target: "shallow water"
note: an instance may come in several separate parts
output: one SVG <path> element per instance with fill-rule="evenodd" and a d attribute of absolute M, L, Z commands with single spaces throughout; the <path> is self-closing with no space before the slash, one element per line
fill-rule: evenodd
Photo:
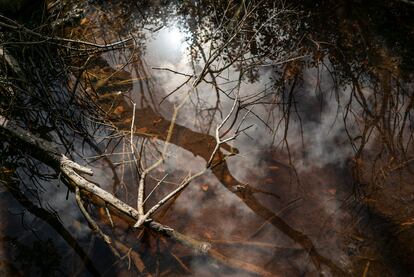
<path fill-rule="evenodd" d="M 380 32 L 374 15 L 364 19 L 358 12 L 348 13 L 354 6 L 341 3 L 321 12 L 312 6 L 281 6 L 269 1 L 257 6 L 246 1 L 224 3 L 212 1 L 131 5 L 122 2 L 102 4 L 98 2 L 77 3 L 82 9 L 81 20 L 63 30 L 68 37 L 102 43 L 133 35 L 136 46 L 108 52 L 92 58 L 81 75 L 79 93 L 95 93 L 97 102 L 108 114 L 116 130 L 126 136 L 110 138 L 107 131 L 94 132 L 95 142 L 101 152 L 75 140 L 73 159 L 87 161 L 95 173 L 91 180 L 133 206 L 136 202 L 137 166 L 130 151 L 129 132 L 133 128 L 135 148 L 146 166 L 157 160 L 167 139 L 174 108 L 190 94 L 185 104 L 178 112 L 164 162 L 147 177 L 147 194 L 167 174 L 165 181 L 147 200 L 148 209 L 189 174 L 202 169 L 210 159 L 215 143 L 215 129 L 230 112 L 230 119 L 220 131 L 227 138 L 233 135 L 238 125 L 248 128 L 231 141 L 222 145 L 213 161 L 225 160 L 194 181 L 155 215 L 155 219 L 189 236 L 207 241 L 224 255 L 253 264 L 276 276 L 341 276 L 345 274 L 364 276 L 389 276 L 405 274 L 410 271 L 410 262 L 389 258 L 392 251 L 410 251 L 399 246 L 405 242 L 394 242 L 390 235 L 403 233 L 408 229 L 394 230 L 402 226 L 411 226 L 411 199 L 399 206 L 384 196 L 392 195 L 393 200 L 411 196 L 410 163 L 412 123 L 401 121 L 405 114 L 411 115 L 412 83 L 411 61 L 403 55 L 407 49 L 402 38 L 398 48 L 388 42 L 393 39 Z M 64 274 L 70 276 L 80 274 L 125 275 L 138 273 L 116 261 L 98 238 L 93 238 L 72 197 L 62 185 L 52 189 L 60 181 L 47 179 L 39 183 L 45 188 L 39 201 L 44 211 L 25 205 L 24 196 L 10 189 L 2 192 L 2 204 L 13 208 L 5 216 L 3 238 L 6 266 L 28 274 L 26 262 L 34 275 Z M 153 233 L 133 231 L 118 219 L 111 231 L 103 210 L 95 210 L 94 214 L 105 231 L 139 253 L 148 271 L 154 275 L 251 276 L 244 271 L 234 269 L 192 252 Z M 38 240 L 51 242 L 40 249 L 47 261 L 37 261 Z M 61 221 L 46 216 L 49 209 L 57 212 Z M 32 178 L 23 172 L 18 172 L 23 181 Z M 238 112 L 231 109 L 237 94 Z M 77 72 L 74 72 L 70 86 L 76 83 Z M 326 30 L 318 29 L 327 19 Z"/>

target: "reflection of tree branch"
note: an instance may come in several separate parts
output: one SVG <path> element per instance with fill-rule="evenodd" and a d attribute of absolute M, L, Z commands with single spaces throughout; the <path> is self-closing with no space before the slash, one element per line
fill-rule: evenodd
<path fill-rule="evenodd" d="M 93 232 L 96 232 L 108 246 L 111 251 L 115 256 L 119 258 L 121 256 L 120 255 L 117 250 L 113 247 L 112 243 L 112 239 L 104 233 L 98 225 L 89 214 L 83 204 L 82 201 L 80 193 L 79 187 L 75 187 L 75 195 L 76 201 L 80 210 L 84 216 Z"/>
<path fill-rule="evenodd" d="M 275 227 L 287 236 L 300 245 L 308 252 L 317 268 L 320 269 L 320 264 L 324 264 L 326 265 L 336 272 L 346 275 L 344 271 L 327 258 L 318 253 L 311 239 L 307 236 L 291 227 L 281 218 L 275 214 L 275 213 L 264 206 L 254 197 L 249 187 L 241 183 L 229 174 L 229 170 L 226 163 L 222 163 L 213 170 L 213 172 L 227 189 L 228 189 L 241 199 L 247 206 L 259 216 L 265 220 L 268 221 Z"/>
<path fill-rule="evenodd" d="M 231 173 L 224 159 L 224 154 L 220 151 L 218 151 L 214 160 L 215 165 L 212 170 L 213 173 L 225 187 L 236 195 L 250 208 L 259 216 L 270 223 L 293 240 L 304 248 L 310 255 L 316 267 L 320 270 L 320 264 L 324 264 L 328 266 L 333 270 L 345 275 L 344 271 L 327 258 L 318 253 L 313 243 L 309 237 L 291 227 L 272 211 L 265 207 L 254 197 L 252 193 L 259 192 L 247 184 L 240 183 Z M 195 155 L 199 155 L 207 161 L 211 159 L 212 150 L 215 146 L 215 138 L 209 135 L 198 133 L 180 125 L 176 124 L 174 128 L 176 130 L 169 141 L 191 152 Z M 161 140 L 165 140 L 167 132 L 170 122 L 154 112 L 150 107 L 145 109 L 136 111 L 136 116 L 142 119 L 137 122 L 136 128 L 147 128 L 147 132 L 155 136 Z M 232 152 L 236 151 L 230 145 L 223 144 L 222 147 L 228 151 Z M 128 128 L 121 124 L 118 128 Z"/>
<path fill-rule="evenodd" d="M 83 249 L 77 242 L 75 238 L 66 229 L 54 214 L 46 210 L 35 205 L 11 182 L 6 182 L 8 190 L 17 201 L 25 208 L 31 213 L 35 216 L 43 220 L 51 226 L 67 243 L 78 254 L 85 266 L 88 270 L 93 276 L 100 276 L 99 271 L 95 267 L 93 263 L 90 259 L 87 254 Z"/>
<path fill-rule="evenodd" d="M 95 267 L 93 263 L 88 256 L 88 255 L 78 243 L 76 239 L 66 229 L 59 220 L 54 214 L 42 208 L 38 207 L 31 202 L 12 182 L 7 181 L 5 183 L 9 191 L 18 202 L 31 213 L 35 216 L 43 220 L 49 224 L 68 244 L 78 254 L 85 266 L 88 270 L 93 276 L 102 276 L 99 272 Z M 130 249 L 121 242 L 115 239 L 114 241 L 114 245 L 123 252 L 130 255 L 136 268 L 142 272 L 146 269 L 138 253 Z"/>

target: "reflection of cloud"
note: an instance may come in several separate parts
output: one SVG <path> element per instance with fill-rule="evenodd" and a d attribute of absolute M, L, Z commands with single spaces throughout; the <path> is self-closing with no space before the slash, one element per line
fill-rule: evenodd
<path fill-rule="evenodd" d="M 342 248 L 342 238 L 331 230 L 341 230 L 344 219 L 348 216 L 348 212 L 342 209 L 338 194 L 345 182 L 340 176 L 346 161 L 353 153 L 344 129 L 343 109 L 335 96 L 335 88 L 327 70 L 319 67 L 319 72 L 314 69 L 305 70 L 302 84 L 296 91 L 298 112 L 302 119 L 303 141 L 300 133 L 301 127 L 296 115 L 292 115 L 289 125 L 288 140 L 293 161 L 304 189 L 300 191 L 291 173 L 270 173 L 275 167 L 275 158 L 269 152 L 280 152 L 279 162 L 287 164 L 286 148 L 277 147 L 284 133 L 284 123 L 272 134 L 257 117 L 267 122 L 270 126 L 275 127 L 283 117 L 279 106 L 253 105 L 254 115 L 247 116 L 244 126 L 253 125 L 247 132 L 248 136 L 242 134 L 233 144 L 241 153 L 226 160 L 232 175 L 241 181 L 255 187 L 275 193 L 281 196 L 280 200 L 260 194 L 255 194 L 260 203 L 276 213 L 284 208 L 288 202 L 300 196 L 302 200 L 298 206 L 288 211 L 283 217 L 287 224 L 303 232 L 311 238 L 320 252 L 338 262 L 347 263 Z M 249 230 L 250 234 L 253 226 L 257 227 L 262 223 L 254 213 L 232 193 L 219 184 L 214 176 L 209 174 L 192 183 L 180 196 L 174 205 L 174 210 L 179 214 L 186 214 L 192 225 L 185 231 L 203 236 L 203 232 L 213 232 L 215 239 L 231 239 L 235 235 L 249 237 L 243 231 Z M 256 95 L 264 96 L 263 100 L 275 99 L 277 91 L 268 89 L 271 82 L 272 71 L 266 70 L 255 83 L 242 82 L 240 86 L 240 97 L 246 97 Z M 173 56 L 162 60 L 153 55 L 148 56 L 148 63 L 154 66 L 168 68 L 175 71 L 191 74 L 192 68 L 188 56 L 183 52 L 172 52 L 165 53 Z M 167 71 L 156 71 L 157 82 L 166 94 L 177 88 L 187 78 Z M 216 103 L 216 92 L 211 84 L 201 83 L 197 88 L 199 93 L 197 101 L 204 107 L 214 107 Z M 189 104 L 182 109 L 177 123 L 195 130 L 194 118 L 199 116 L 193 105 Z M 272 226 L 260 238 L 269 242 L 288 245 L 292 242 Z M 226 74 L 226 82 L 220 79 L 222 90 L 227 91 L 236 85 L 233 81 L 239 79 L 239 72 L 230 67 Z M 171 171 L 179 164 L 195 158 L 174 150 L 175 158 L 166 163 Z M 224 116 L 230 111 L 233 101 L 221 94 L 220 108 Z M 233 250 L 234 256 L 246 260 L 256 255 L 245 249 Z M 299 268 L 309 268 L 307 256 L 301 256 L 294 259 Z M 197 262 L 194 266 L 200 273 L 215 265 L 205 265 Z M 199 188 L 203 184 L 208 184 L 209 190 L 214 192 L 211 198 L 206 197 L 207 193 Z M 180 95 L 189 88 L 185 87 L 168 100 L 172 102 L 178 101 Z M 322 103 L 315 93 L 315 87 L 318 83 L 324 98 Z M 339 102 L 343 103 L 349 91 L 346 87 L 346 91 L 339 92 Z M 216 121 L 212 126 L 211 134 L 221 117 L 216 113 Z M 195 166 L 184 163 L 184 167 L 191 168 Z M 204 161 L 197 161 L 196 165 L 202 165 Z M 251 261 L 260 264 L 262 261 Z M 268 113 L 273 110 L 272 117 Z M 270 177 L 272 182 L 266 183 Z M 321 81 L 319 85 L 317 78 Z"/>

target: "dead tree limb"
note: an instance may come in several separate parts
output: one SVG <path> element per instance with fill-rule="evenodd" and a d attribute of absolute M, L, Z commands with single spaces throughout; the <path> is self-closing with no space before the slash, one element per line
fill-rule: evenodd
<path fill-rule="evenodd" d="M 103 189 L 90 182 L 77 173 L 76 170 L 90 175 L 91 171 L 80 165 L 68 161 L 66 157 L 60 154 L 58 150 L 49 142 L 34 135 L 20 127 L 15 122 L 11 121 L 0 115 L 0 134 L 7 140 L 15 145 L 19 146 L 34 157 L 44 162 L 55 170 L 63 175 L 69 188 L 74 191 L 78 188 L 81 195 L 95 205 L 102 207 L 106 207 L 113 213 L 119 216 L 132 225 L 138 221 L 140 216 L 137 210 L 122 201 Z M 145 221 L 144 226 L 189 248 L 202 255 L 206 255 L 224 265 L 239 270 L 243 270 L 247 272 L 262 276 L 277 276 L 253 264 L 224 256 L 212 247 L 210 243 L 194 239 L 183 234 L 169 227 L 154 221 Z"/>

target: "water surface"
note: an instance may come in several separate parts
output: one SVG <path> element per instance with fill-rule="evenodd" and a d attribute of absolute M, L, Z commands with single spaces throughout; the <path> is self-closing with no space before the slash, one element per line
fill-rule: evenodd
<path fill-rule="evenodd" d="M 128 36 L 134 36 L 134 46 L 99 54 L 91 58 L 80 75 L 74 70 L 69 89 L 80 80 L 79 93 L 95 94 L 95 100 L 107 114 L 116 133 L 91 127 L 95 148 L 74 139 L 73 159 L 88 163 L 96 171 L 91 180 L 135 207 L 138 177 L 136 157 L 146 166 L 156 161 L 165 144 L 170 124 L 174 127 L 164 162 L 147 177 L 147 195 L 167 173 L 166 181 L 148 198 L 147 209 L 188 175 L 204 168 L 215 146 L 215 129 L 230 112 L 230 119 L 220 131 L 224 138 L 232 136 L 239 125 L 246 129 L 233 140 L 223 144 L 213 160 L 222 162 L 194 181 L 155 215 L 155 219 L 189 236 L 209 242 L 224 255 L 253 264 L 276 276 L 342 276 L 346 274 L 364 276 L 391 276 L 405 274 L 411 270 L 410 258 L 394 259 L 389 254 L 398 251 L 403 257 L 409 254 L 412 198 L 411 166 L 412 62 L 406 55 L 408 47 L 404 38 L 381 30 L 378 11 L 357 3 L 339 3 L 323 10 L 307 4 L 286 6 L 268 1 L 237 2 L 191 1 L 152 4 L 102 3 L 94 1 L 76 4 L 82 8 L 81 18 L 74 24 L 65 28 L 64 33 L 71 38 L 91 40 L 102 43 Z M 110 275 L 137 274 L 138 268 L 129 268 L 114 259 L 103 243 L 92 235 L 77 208 L 72 195 L 62 185 L 52 190 L 50 183 L 60 183 L 55 180 L 44 180 L 40 201 L 44 209 L 27 205 L 19 191 L 5 190 L 3 204 L 11 207 L 4 226 L 6 256 L 15 258 L 24 253 L 23 262 L 11 263 L 19 271 L 27 273 L 23 267 L 26 262 L 41 274 L 63 272 L 68 275 L 106 274 Z M 94 214 L 106 232 L 138 253 L 151 275 L 250 276 L 247 272 L 218 263 L 148 231 L 134 231 L 119 219 L 112 230 L 103 210 L 95 209 Z M 38 246 L 38 240 L 43 241 L 41 249 L 50 260 L 40 262 L 30 255 Z M 172 124 L 173 109 L 190 94 Z M 132 156 L 130 149 L 130 129 L 137 152 Z M 401 34 L 413 29 L 403 24 L 396 33 Z M 48 216 L 49 207 L 59 215 L 60 220 Z M 27 181 L 31 176 L 19 171 L 20 178 Z M 368 15 L 358 13 L 357 8 L 367 9 Z M 396 19 L 391 9 L 386 20 Z M 27 222 L 33 235 L 25 235 Z M 238 102 L 237 111 L 231 109 L 236 98 Z M 81 56 L 72 63 L 84 64 Z"/>

